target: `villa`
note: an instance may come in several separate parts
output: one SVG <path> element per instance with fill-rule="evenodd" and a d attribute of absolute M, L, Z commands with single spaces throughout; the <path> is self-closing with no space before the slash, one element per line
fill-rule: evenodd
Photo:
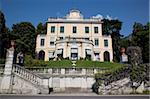
<path fill-rule="evenodd" d="M 110 35 L 102 35 L 102 25 L 103 23 L 100 18 L 93 18 L 85 19 L 79 10 L 71 10 L 65 17 L 61 18 L 48 18 L 47 25 L 47 34 L 40 34 L 37 36 L 36 43 L 36 52 L 38 53 L 39 59 L 41 59 L 47 61 L 56 59 L 61 58 L 69 59 L 71 60 L 75 60 L 87 58 L 92 60 L 104 62 L 102 61 L 112 61 L 113 59 L 112 39 Z"/>

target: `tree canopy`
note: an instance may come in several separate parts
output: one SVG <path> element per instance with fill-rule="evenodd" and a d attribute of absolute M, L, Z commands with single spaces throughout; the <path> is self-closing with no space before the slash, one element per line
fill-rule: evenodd
<path fill-rule="evenodd" d="M 145 25 L 138 23 L 134 23 L 133 28 L 132 38 L 131 41 L 131 45 L 135 46 L 139 46 L 142 50 L 142 55 L 143 61 L 144 63 L 148 63 L 149 61 L 149 46 L 150 48 L 149 41 L 149 31 L 150 23 L 148 23 Z"/>
<path fill-rule="evenodd" d="M 112 43 L 113 51 L 114 60 L 115 62 L 119 62 L 120 58 L 120 53 L 119 55 L 120 51 L 119 53 L 120 49 L 120 42 L 122 35 L 121 36 L 120 31 L 122 26 L 122 22 L 118 20 L 112 20 L 104 19 L 102 20 L 103 22 L 102 28 L 103 32 L 102 30 L 103 35 L 111 35 L 112 39 Z"/>
<path fill-rule="evenodd" d="M 150 48 L 149 42 L 150 44 L 149 39 L 149 31 L 150 23 L 145 24 L 147 25 L 140 24 L 142 23 L 137 23 L 135 22 L 133 26 L 133 30 L 131 34 L 127 37 L 121 39 L 121 46 L 127 47 L 130 46 L 139 46 L 141 48 L 142 52 L 142 58 L 144 63 L 149 63 L 149 46 Z"/>
<path fill-rule="evenodd" d="M 35 53 L 36 36 L 35 27 L 29 22 L 20 22 L 22 23 L 13 24 L 12 29 L 12 34 L 15 35 L 16 47 L 16 51 L 18 52 L 23 51 L 24 53 L 31 54 L 33 57 Z"/>
<path fill-rule="evenodd" d="M 46 34 L 47 28 L 46 24 L 42 24 L 41 21 L 37 26 L 36 33 L 39 34 Z"/>
<path fill-rule="evenodd" d="M 3 13 L 2 12 L 1 10 L 0 12 L 0 58 L 5 58 L 6 50 L 9 46 L 9 43 L 7 42 L 10 42 L 11 37 L 9 28 L 6 27 L 5 22 L 5 17 Z"/>

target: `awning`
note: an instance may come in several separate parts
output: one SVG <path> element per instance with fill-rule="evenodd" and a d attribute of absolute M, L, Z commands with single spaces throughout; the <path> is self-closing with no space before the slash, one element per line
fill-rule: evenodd
<path fill-rule="evenodd" d="M 56 52 L 56 54 L 62 54 L 62 49 L 58 49 Z"/>
<path fill-rule="evenodd" d="M 91 50 L 86 50 L 86 52 L 89 56 L 90 55 L 92 54 Z"/>
<path fill-rule="evenodd" d="M 71 49 L 71 53 L 78 53 L 78 51 L 75 47 L 74 49 Z"/>
<path fill-rule="evenodd" d="M 55 57 L 53 55 L 53 52 L 49 52 L 49 58 Z"/>

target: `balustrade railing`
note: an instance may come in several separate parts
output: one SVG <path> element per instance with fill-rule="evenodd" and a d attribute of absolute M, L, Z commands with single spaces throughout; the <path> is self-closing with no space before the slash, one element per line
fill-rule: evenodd
<path fill-rule="evenodd" d="M 3 75 L 4 73 L 5 64 L 0 64 L 0 75 Z"/>
<path fill-rule="evenodd" d="M 12 73 L 13 73 L 19 76 L 24 78 L 24 79 L 28 80 L 34 84 L 38 85 L 42 85 L 43 78 L 40 76 L 35 74 L 28 70 L 24 68 L 19 66 L 20 65 L 13 65 Z"/>
<path fill-rule="evenodd" d="M 59 75 L 63 74 L 64 75 L 94 75 L 96 73 L 100 72 L 101 73 L 106 71 L 109 69 L 99 68 L 55 68 L 41 67 L 35 67 L 29 68 L 29 67 L 25 69 L 27 69 L 35 73 L 44 74 L 55 75 Z"/>

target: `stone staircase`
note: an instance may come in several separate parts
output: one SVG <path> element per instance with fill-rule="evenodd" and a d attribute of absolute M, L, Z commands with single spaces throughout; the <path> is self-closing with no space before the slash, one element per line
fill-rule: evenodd
<path fill-rule="evenodd" d="M 104 84 L 99 87 L 99 94 L 103 94 L 105 95 L 108 94 L 106 95 L 111 94 L 124 94 L 125 93 L 126 94 L 131 92 L 132 90 L 130 86 L 129 88 L 130 84 L 130 79 L 128 78 L 124 78 L 122 79 L 121 79 L 117 81 L 115 81 L 106 86 Z"/>
<path fill-rule="evenodd" d="M 34 91 L 33 94 L 35 93 L 35 94 L 39 93 L 37 94 L 47 94 L 49 93 L 48 84 L 48 78 L 45 78 L 36 74 L 37 73 L 33 73 L 33 72 L 26 69 L 18 65 L 13 65 L 12 69 L 12 73 L 14 76 L 13 81 L 14 79 L 14 84 L 11 85 L 15 86 L 13 85 L 16 84 L 16 81 L 18 85 L 14 85 L 16 86 L 12 88 L 15 88 L 12 90 L 19 89 L 26 90 L 27 92 L 28 88 L 31 89 L 30 92 L 33 88 L 34 89 L 38 91 Z M 24 93 L 23 91 L 20 93 Z M 20 86 L 20 87 L 18 86 L 19 84 Z M 22 87 L 24 88 L 19 88 Z"/>

